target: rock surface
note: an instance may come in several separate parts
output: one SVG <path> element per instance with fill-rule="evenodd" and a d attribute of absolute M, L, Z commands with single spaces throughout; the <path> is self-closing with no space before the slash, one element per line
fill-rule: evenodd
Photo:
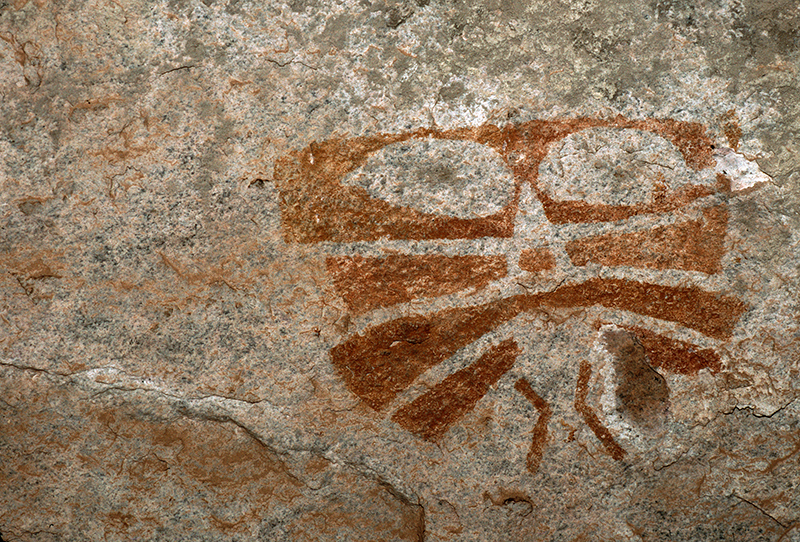
<path fill-rule="evenodd" d="M 0 0 L 0 537 L 3 541 L 96 540 L 723 541 L 800 540 L 800 154 L 800 7 L 792 0 L 659 0 L 645 3 L 404 0 L 250 2 L 246 0 L 91 1 Z"/>

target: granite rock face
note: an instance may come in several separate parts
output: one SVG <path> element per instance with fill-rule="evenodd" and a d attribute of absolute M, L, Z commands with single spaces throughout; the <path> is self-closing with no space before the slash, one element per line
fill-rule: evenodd
<path fill-rule="evenodd" d="M 119 540 L 700 541 L 800 540 L 800 87 L 800 7 L 793 1 L 748 0 L 621 2 L 288 1 L 66 2 L 7 0 L 0 2 L 0 533 L 3 541 Z"/>

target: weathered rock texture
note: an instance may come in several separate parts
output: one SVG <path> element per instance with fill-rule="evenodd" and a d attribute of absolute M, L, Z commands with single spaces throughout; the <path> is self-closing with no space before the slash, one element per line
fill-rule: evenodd
<path fill-rule="evenodd" d="M 0 538 L 5 541 L 165 540 L 654 541 L 800 541 L 800 78 L 800 7 L 792 0 L 741 0 L 624 2 L 484 0 L 221 2 L 206 0 L 53 2 L 0 0 Z"/>

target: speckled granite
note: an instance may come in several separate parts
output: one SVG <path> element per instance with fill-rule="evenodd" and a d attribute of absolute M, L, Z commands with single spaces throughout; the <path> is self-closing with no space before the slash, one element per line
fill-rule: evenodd
<path fill-rule="evenodd" d="M 160 540 L 659 541 L 800 541 L 800 139 L 800 7 L 793 1 L 516 2 L 376 1 L 257 3 L 246 1 L 72 2 L 0 1 L 0 539 L 10 541 Z"/>

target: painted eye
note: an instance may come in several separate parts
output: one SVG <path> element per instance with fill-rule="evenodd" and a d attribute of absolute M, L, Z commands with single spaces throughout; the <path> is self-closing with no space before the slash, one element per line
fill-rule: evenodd
<path fill-rule="evenodd" d="M 342 180 L 342 184 L 364 188 L 373 197 L 398 206 L 409 207 L 423 212 L 439 214 L 468 219 L 491 215 L 500 211 L 511 202 L 514 192 L 515 178 L 499 154 L 489 147 L 474 142 L 431 139 L 425 139 L 391 144 L 372 154 L 362 166 L 351 172 Z"/>
<path fill-rule="evenodd" d="M 555 201 L 581 201 L 591 204 L 622 205 L 637 205 L 651 203 L 662 194 L 670 193 L 690 184 L 713 186 L 716 181 L 713 172 L 707 169 L 698 173 L 688 168 L 678 148 L 669 141 L 652 132 L 630 129 L 594 128 L 569 135 L 553 147 L 539 168 L 539 187 Z"/>

